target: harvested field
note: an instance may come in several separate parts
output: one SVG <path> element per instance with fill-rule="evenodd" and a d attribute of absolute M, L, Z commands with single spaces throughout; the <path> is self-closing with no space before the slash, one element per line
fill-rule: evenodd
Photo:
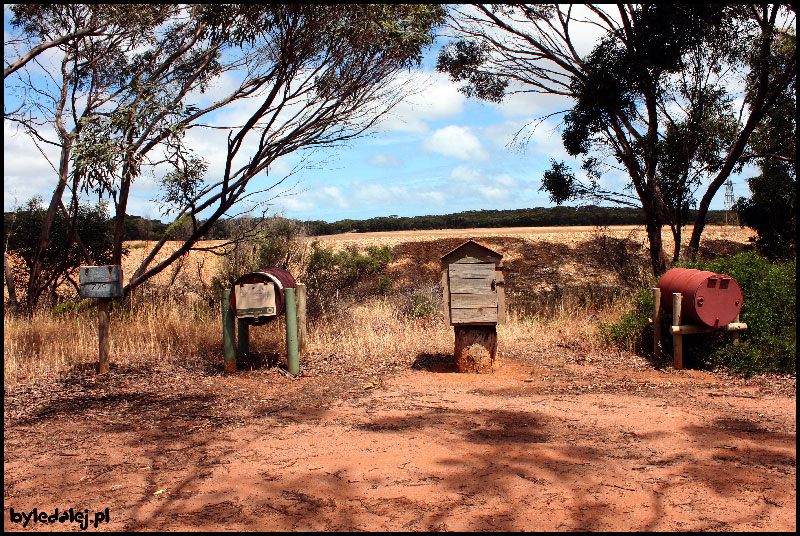
<path fill-rule="evenodd" d="M 242 365 L 235 375 L 222 375 L 219 313 L 188 313 L 192 300 L 170 302 L 171 310 L 153 309 L 140 316 L 112 319 L 112 370 L 101 376 L 90 371 L 95 346 L 90 317 L 39 319 L 46 330 L 5 320 L 6 377 L 12 349 L 40 360 L 53 353 L 68 353 L 64 341 L 80 348 L 60 369 L 34 375 L 34 358 L 20 356 L 16 381 L 4 380 L 4 530 L 82 530 L 77 522 L 15 524 L 10 512 L 69 510 L 110 513 L 101 530 L 416 531 L 426 530 L 525 531 L 796 531 L 796 377 L 763 376 L 745 380 L 720 372 L 672 369 L 668 364 L 600 346 L 593 335 L 598 322 L 618 314 L 625 301 L 616 273 L 598 257 L 596 228 L 549 230 L 482 230 L 320 237 L 327 247 L 392 245 L 394 261 L 387 267 L 392 296 L 361 298 L 369 282 L 311 325 L 311 338 L 299 378 L 290 378 L 264 362 L 282 358 L 280 324 L 251 330 L 251 347 L 263 360 Z M 403 299 L 416 292 L 436 298 L 440 255 L 470 236 L 504 252 L 511 320 L 499 328 L 500 366 L 494 375 L 453 374 L 453 331 L 437 317 L 413 318 L 402 312 Z M 710 227 L 704 240 L 708 254 L 744 248 L 749 233 Z M 192 253 L 173 283 L 190 292 L 197 265 L 210 282 L 211 254 Z M 636 235 L 636 228 L 607 230 L 622 238 Z"/>

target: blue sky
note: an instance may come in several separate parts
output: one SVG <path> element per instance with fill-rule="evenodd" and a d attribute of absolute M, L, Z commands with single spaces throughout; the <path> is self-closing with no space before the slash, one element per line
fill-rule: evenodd
<path fill-rule="evenodd" d="M 379 216 L 441 214 L 480 209 L 510 209 L 551 206 L 547 193 L 539 191 L 543 171 L 550 167 L 550 159 L 565 160 L 579 174 L 579 164 L 564 152 L 558 130 L 561 116 L 555 116 L 531 130 L 534 119 L 569 106 L 569 101 L 549 96 L 526 94 L 512 95 L 499 105 L 466 98 L 445 75 L 435 72 L 434 65 L 443 41 L 438 41 L 428 50 L 421 68 L 401 75 L 414 78 L 425 88 L 397 107 L 370 135 L 314 156 L 315 165 L 292 176 L 281 185 L 280 196 L 270 201 L 270 212 L 304 220 L 362 219 Z M 56 174 L 27 136 L 5 121 L 4 128 L 4 210 L 9 210 L 37 194 L 49 200 Z M 162 219 L 157 202 L 157 176 L 141 176 L 134 185 L 127 213 Z M 191 131 L 187 139 L 210 164 L 210 176 L 219 171 L 219 154 L 226 135 L 223 131 Z M 299 162 L 298 155 L 277 161 L 268 175 L 255 178 L 251 190 L 273 184 Z M 626 182 L 624 175 L 609 173 L 604 178 L 608 187 L 619 188 Z M 241 108 L 232 107 L 213 119 L 222 125 L 232 122 L 225 114 L 243 113 Z M 734 177 L 736 197 L 750 195 L 741 177 Z M 711 209 L 723 208 L 724 188 L 718 192 Z M 511 144 L 515 134 L 521 131 L 528 143 Z M 593 36 L 587 35 L 585 46 L 590 48 Z M 220 92 L 226 86 L 223 79 L 217 87 Z M 206 98 L 213 97 L 216 90 L 212 87 Z M 8 33 L 8 16 L 5 12 L 6 37 Z M 6 108 L 12 100 L 6 94 Z"/>

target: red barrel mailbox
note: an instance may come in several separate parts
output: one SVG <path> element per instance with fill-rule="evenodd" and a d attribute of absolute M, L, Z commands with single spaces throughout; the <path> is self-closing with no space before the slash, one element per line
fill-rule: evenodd
<path fill-rule="evenodd" d="M 708 271 L 682 268 L 673 268 L 662 276 L 657 285 L 661 292 L 661 307 L 671 312 L 673 307 L 673 292 L 682 294 L 681 315 L 684 319 L 707 326 L 717 328 L 727 325 L 734 321 L 741 311 L 743 300 L 742 291 L 738 284 L 732 277 Z"/>
<path fill-rule="evenodd" d="M 281 315 L 284 311 L 284 288 L 296 288 L 296 281 L 289 272 L 280 268 L 272 267 L 258 270 L 244 275 L 236 280 L 230 293 L 230 307 L 235 317 L 250 325 L 262 325 Z"/>

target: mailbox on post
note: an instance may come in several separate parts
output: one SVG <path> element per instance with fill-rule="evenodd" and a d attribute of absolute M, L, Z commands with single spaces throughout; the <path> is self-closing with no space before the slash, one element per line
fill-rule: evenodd
<path fill-rule="evenodd" d="M 230 298 L 230 307 L 236 317 L 246 323 L 255 326 L 262 325 L 275 319 L 284 312 L 285 304 L 285 288 L 296 288 L 297 284 L 293 276 L 287 271 L 281 268 L 271 267 L 258 270 L 239 277 L 234 283 Z"/>
<path fill-rule="evenodd" d="M 109 354 L 110 350 L 109 335 L 109 303 L 111 299 L 123 297 L 123 273 L 120 265 L 110 265 L 106 266 L 79 266 L 79 293 L 81 298 L 98 298 L 98 338 L 99 350 L 98 373 L 105 373 L 109 371 Z"/>
<path fill-rule="evenodd" d="M 226 372 L 235 372 L 237 355 L 242 358 L 249 354 L 249 327 L 264 325 L 283 315 L 285 316 L 287 359 L 287 368 L 290 375 L 299 375 L 299 358 L 301 350 L 305 352 L 306 332 L 305 309 L 305 285 L 296 282 L 293 276 L 282 268 L 270 267 L 254 271 L 239 277 L 234 283 L 232 289 L 222 291 L 223 347 Z"/>
<path fill-rule="evenodd" d="M 494 325 L 502 323 L 505 316 L 503 267 L 501 254 L 486 246 L 470 239 L 441 258 L 443 297 L 443 310 L 445 321 L 452 325 Z"/>
<path fill-rule="evenodd" d="M 494 370 L 497 351 L 497 325 L 505 321 L 504 281 L 502 260 L 503 254 L 471 239 L 441 257 L 443 297 L 443 310 L 445 321 L 454 327 L 455 337 L 454 357 L 456 370 L 460 372 L 490 372 Z"/>
<path fill-rule="evenodd" d="M 654 355 L 660 355 L 661 333 L 661 324 L 660 313 L 662 309 L 672 313 L 672 324 L 670 328 L 673 338 L 673 368 L 683 369 L 683 350 L 682 337 L 685 335 L 723 331 L 732 333 L 734 344 L 738 343 L 739 332 L 747 329 L 747 324 L 740 321 L 740 314 L 744 300 L 741 288 L 731 276 L 693 269 L 679 268 L 672 268 L 661 277 L 656 287 L 652 289 L 654 306 L 653 318 L 654 342 Z"/>

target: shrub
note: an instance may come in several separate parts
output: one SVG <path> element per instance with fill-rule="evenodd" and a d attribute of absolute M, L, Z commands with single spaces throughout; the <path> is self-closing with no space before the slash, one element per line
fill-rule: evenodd
<path fill-rule="evenodd" d="M 411 309 L 410 316 L 413 318 L 427 318 L 435 315 L 440 311 L 432 299 L 425 295 L 420 293 L 415 293 L 411 299 Z"/>
<path fill-rule="evenodd" d="M 389 276 L 384 274 L 379 276 L 376 287 L 377 293 L 384 296 L 388 294 L 391 290 L 391 280 Z"/>
<path fill-rule="evenodd" d="M 749 328 L 740 335 L 740 345 L 727 344 L 729 336 L 719 335 L 699 341 L 696 345 L 699 355 L 711 366 L 722 365 L 747 376 L 763 372 L 789 373 L 796 372 L 796 262 L 770 262 L 753 252 L 745 252 L 731 257 L 685 264 L 685 267 L 712 271 L 729 275 L 737 281 L 742 289 L 744 300 L 740 318 Z"/>
<path fill-rule="evenodd" d="M 650 289 L 640 289 L 634 294 L 633 308 L 623 314 L 616 323 L 599 323 L 599 336 L 603 344 L 615 346 L 636 353 L 645 352 L 653 348 L 653 328 L 648 319 L 652 317 L 653 305 L 652 293 Z"/>
<path fill-rule="evenodd" d="M 311 244 L 311 249 L 306 267 L 301 279 L 308 286 L 308 296 L 309 314 L 317 314 L 323 309 L 325 304 L 339 291 L 353 286 L 366 277 L 379 272 L 392 260 L 391 249 L 387 246 L 371 246 L 362 254 L 354 245 L 337 252 L 321 246 L 316 241 Z M 387 278 L 378 280 L 373 288 L 380 292 L 389 288 L 390 282 Z"/>
<path fill-rule="evenodd" d="M 725 367 L 744 376 L 768 372 L 783 373 L 796 373 L 796 262 L 772 263 L 750 251 L 731 256 L 707 261 L 681 262 L 682 267 L 706 270 L 732 276 L 742 288 L 744 299 L 740 320 L 748 324 L 748 329 L 740 334 L 740 344 L 734 345 L 728 332 L 684 337 L 684 357 L 698 366 L 708 368 Z M 631 310 L 623 314 L 618 322 L 600 325 L 600 338 L 605 343 L 648 355 L 652 348 L 653 330 L 647 319 L 652 315 L 653 306 L 651 289 L 642 289 L 637 293 Z M 667 354 L 671 352 L 672 342 L 667 329 L 662 329 L 662 346 Z M 666 317 L 662 322 L 671 323 Z"/>
<path fill-rule="evenodd" d="M 218 268 L 216 276 L 212 278 L 210 300 L 218 300 L 222 289 L 230 288 L 237 279 L 245 274 L 262 268 L 273 267 L 288 269 L 290 265 L 302 264 L 305 251 L 301 239 L 304 234 L 302 224 L 296 221 L 278 217 L 273 217 L 252 223 L 248 221 L 241 224 L 244 229 L 233 229 L 236 233 L 254 232 L 250 227 L 255 229 L 255 234 L 247 239 L 240 239 L 230 246 Z"/>
<path fill-rule="evenodd" d="M 57 290 L 77 267 L 87 262 L 76 242 L 70 237 L 66 219 L 61 211 L 56 211 L 50 230 L 49 241 L 40 258 L 40 287 L 25 289 L 32 294 L 27 297 L 29 306 L 35 306 L 41 294 L 49 288 L 54 303 L 58 301 Z M 40 232 L 48 210 L 41 198 L 37 196 L 28 201 L 25 206 L 4 215 L 4 226 L 5 252 L 18 256 L 22 262 L 13 264 L 11 268 L 15 282 L 20 287 L 20 282 L 29 282 L 35 254 L 38 247 Z M 108 213 L 107 203 L 101 202 L 94 206 L 82 205 L 77 208 L 77 215 L 73 221 L 84 246 L 96 264 L 101 265 L 110 261 L 113 242 L 113 229 Z M 127 254 L 127 247 L 123 247 L 123 255 Z"/>

